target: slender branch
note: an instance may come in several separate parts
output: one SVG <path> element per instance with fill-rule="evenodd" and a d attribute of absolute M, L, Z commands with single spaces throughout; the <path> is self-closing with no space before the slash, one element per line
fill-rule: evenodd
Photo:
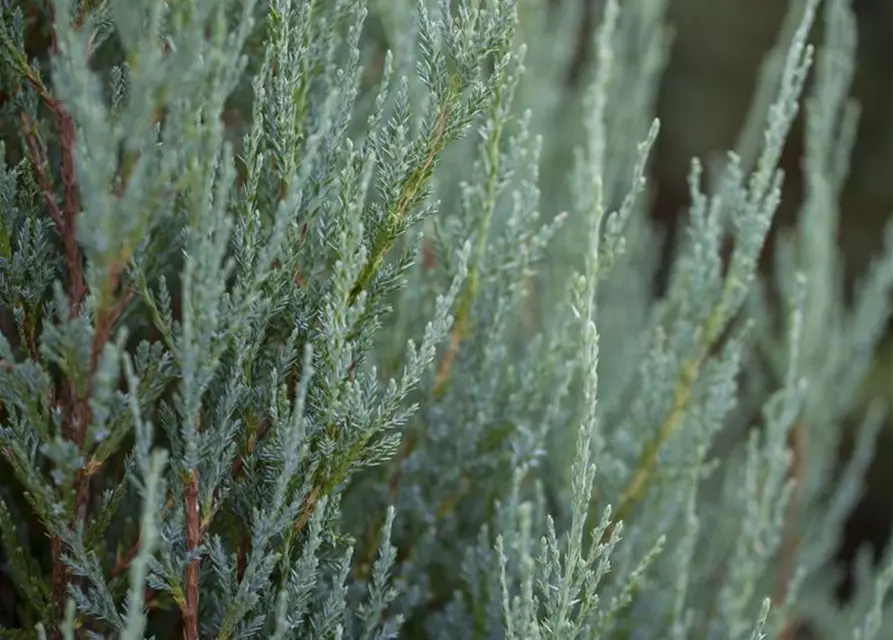
<path fill-rule="evenodd" d="M 377 235 L 373 244 L 370 256 L 350 291 L 348 301 L 352 306 L 360 293 L 368 288 L 384 259 L 394 244 L 395 238 L 392 220 L 399 221 L 405 217 L 411 205 L 430 178 L 437 160 L 447 144 L 446 131 L 453 112 L 445 105 L 440 109 L 434 128 L 432 139 L 428 146 L 428 150 L 423 163 L 411 172 L 387 221 Z M 454 88 L 445 100 L 447 105 L 452 101 L 457 80 L 453 79 Z"/>
<path fill-rule="evenodd" d="M 644 496 L 650 484 L 662 448 L 676 430 L 683 418 L 693 397 L 693 389 L 703 366 L 722 330 L 728 317 L 726 305 L 721 301 L 706 321 L 703 341 L 699 352 L 683 365 L 680 377 L 675 389 L 673 400 L 669 413 L 654 436 L 645 446 L 639 458 L 632 476 L 620 496 L 610 524 L 599 542 L 603 543 L 609 540 L 617 523 L 627 519 L 632 510 Z"/>
<path fill-rule="evenodd" d="M 141 545 L 141 538 L 138 537 L 137 539 L 127 552 L 121 557 L 117 561 L 114 567 L 110 571 L 108 576 L 112 579 L 122 576 L 125 572 L 129 570 L 132 560 L 138 555 Z"/>
<path fill-rule="evenodd" d="M 54 186 L 49 174 L 45 148 L 29 117 L 22 112 L 20 120 L 27 144 L 30 159 L 49 211 L 50 216 L 62 241 L 66 258 L 70 319 L 76 318 L 80 313 L 86 294 L 81 252 L 76 239 L 76 220 L 80 207 L 75 167 L 75 126 L 73 118 L 49 93 L 30 68 L 26 67 L 26 76 L 35 87 L 46 105 L 56 116 L 60 136 L 64 198 L 61 205 L 56 197 Z M 83 397 L 78 395 L 73 379 L 63 382 L 61 397 L 63 418 L 61 431 L 64 438 L 75 443 L 78 448 L 82 448 L 91 419 L 91 413 L 88 402 L 89 392 Z M 72 577 L 62 558 L 63 546 L 60 538 L 54 537 L 51 542 L 53 565 L 52 590 L 53 600 L 58 612 L 62 612 L 68 586 Z M 89 506 L 89 478 L 83 468 L 75 476 L 75 507 L 71 524 L 72 528 L 86 518 Z M 56 628 L 53 638 L 61 638 L 61 632 Z M 102 337 L 98 332 L 94 336 L 94 344 Z"/>
<path fill-rule="evenodd" d="M 77 219 L 81 209 L 80 195 L 76 169 L 76 124 L 72 115 L 52 93 L 19 51 L 11 51 L 12 58 L 21 74 L 35 90 L 44 105 L 55 117 L 59 138 L 61 160 L 62 202 L 58 200 L 48 166 L 46 148 L 29 116 L 22 112 L 20 119 L 29 157 L 50 216 L 63 245 L 66 260 L 69 319 L 80 317 L 87 292 L 82 253 L 77 241 Z M 98 368 L 103 349 L 110 339 L 113 329 L 133 295 L 128 292 L 116 299 L 115 294 L 128 257 L 124 255 L 114 264 L 103 287 L 91 348 L 88 384 L 83 394 L 79 394 L 72 380 L 64 381 L 59 398 L 63 415 L 62 435 L 83 452 L 92 415 L 89 405 L 92 389 L 92 378 Z M 90 498 L 90 477 L 99 470 L 101 464 L 92 464 L 76 471 L 74 482 L 75 505 L 71 524 L 73 528 L 88 517 Z M 63 544 L 55 537 L 51 543 L 53 560 L 53 598 L 58 611 L 62 610 L 71 576 L 62 559 Z M 51 6 L 50 17 L 51 52 L 57 52 L 55 16 Z M 100 3 L 85 3 L 75 22 L 75 28 L 82 28 L 88 4 L 93 8 Z M 53 637 L 61 638 L 57 628 Z"/>
<path fill-rule="evenodd" d="M 199 501 L 199 478 L 197 470 L 193 470 L 189 478 L 184 482 L 187 549 L 187 553 L 195 555 L 186 567 L 185 580 L 185 601 L 182 607 L 185 640 L 199 640 L 199 591 L 200 559 L 198 555 L 198 549 L 201 542 L 200 512 Z"/>
<path fill-rule="evenodd" d="M 305 502 L 300 515 L 294 526 L 294 533 L 297 534 L 304 528 L 309 521 L 315 506 L 319 498 L 320 490 L 318 487 L 313 487 Z"/>
<path fill-rule="evenodd" d="M 773 604 L 781 604 L 786 600 L 791 580 L 795 570 L 796 557 L 800 547 L 801 539 L 794 526 L 803 498 L 803 485 L 802 480 L 805 470 L 808 432 L 804 424 L 798 420 L 790 434 L 790 446 L 792 453 L 792 460 L 787 474 L 794 483 L 791 497 L 786 509 L 786 522 L 787 530 L 781 546 L 779 568 L 773 600 Z M 785 623 L 779 635 L 779 640 L 793 640 L 798 627 L 798 620 L 789 618 Z"/>
<path fill-rule="evenodd" d="M 706 355 L 706 349 L 702 354 L 685 365 L 674 395 L 673 403 L 666 419 L 662 424 L 654 438 L 645 446 L 630 480 L 621 494 L 613 519 L 614 523 L 626 519 L 635 504 L 642 498 L 648 487 L 662 447 L 679 425 L 692 398 L 692 390 Z M 609 538 L 613 524 L 606 533 Z"/>
<path fill-rule="evenodd" d="M 64 132 L 66 127 L 73 127 L 73 123 L 63 125 L 62 116 L 57 113 L 62 143 L 63 169 L 63 181 L 65 185 L 65 200 L 61 207 L 55 193 L 55 187 L 49 173 L 45 147 L 30 118 L 23 112 L 19 117 L 28 147 L 29 158 L 34 168 L 37 181 L 46 202 L 49 214 L 62 241 L 65 252 L 68 275 L 69 317 L 73 318 L 78 316 L 86 291 L 86 286 L 83 275 L 81 252 L 76 240 L 75 219 L 79 210 L 79 203 L 73 165 L 74 143 L 73 132 L 66 136 Z"/>

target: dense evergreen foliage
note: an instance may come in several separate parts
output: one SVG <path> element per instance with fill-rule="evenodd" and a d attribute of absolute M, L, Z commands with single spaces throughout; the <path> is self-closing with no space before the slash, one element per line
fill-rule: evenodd
<path fill-rule="evenodd" d="M 849 96 L 856 39 L 850 0 L 791 0 L 791 24 L 766 67 L 738 153 L 690 168 L 690 201 L 665 292 L 653 288 L 664 233 L 649 220 L 649 155 L 659 134 L 654 101 L 671 43 L 665 0 L 605 2 L 579 93 L 565 83 L 576 13 L 560 3 L 512 0 L 1 0 L 3 164 L 0 168 L 0 638 L 157 638 L 708 639 L 790 638 L 800 626 L 828 639 L 893 637 L 893 552 L 861 571 L 853 599 L 836 603 L 833 556 L 884 418 L 859 392 L 891 310 L 893 234 L 851 301 L 844 298 L 835 231 L 859 111 Z M 805 193 L 797 225 L 781 234 L 771 281 L 756 267 L 781 197 L 780 154 L 802 104 L 806 124 Z M 853 455 L 836 464 L 846 422 L 860 421 Z"/>

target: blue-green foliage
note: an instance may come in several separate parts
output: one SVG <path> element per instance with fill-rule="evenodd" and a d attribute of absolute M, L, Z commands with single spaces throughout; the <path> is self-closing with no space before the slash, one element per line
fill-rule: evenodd
<path fill-rule="evenodd" d="M 850 0 L 793 0 L 787 29 L 769 59 L 738 149 L 705 173 L 698 159 L 690 164 L 690 206 L 664 295 L 651 291 L 663 234 L 649 222 L 648 156 L 660 132 L 653 103 L 672 41 L 662 0 L 606 1 L 581 95 L 562 84 L 574 11 L 531 0 L 53 0 L 47 4 L 3 0 L 2 65 L 5 159 L 0 178 L 0 540 L 15 594 L 0 637 L 197 638 L 781 638 L 804 622 L 823 638 L 890 638 L 893 553 L 863 577 L 850 603 L 835 603 L 832 559 L 845 517 L 857 498 L 882 415 L 858 403 L 860 385 L 887 320 L 893 276 L 893 235 L 851 304 L 845 304 L 834 234 L 859 111 L 848 95 L 856 42 Z M 756 265 L 781 197 L 780 153 L 802 103 L 806 108 L 805 195 L 797 226 L 778 242 L 776 282 L 763 282 Z M 846 467 L 834 468 L 845 420 L 864 419 Z M 35 18 L 48 32 L 49 56 L 26 54 L 26 32 Z M 809 42 L 817 21 L 824 23 L 816 51 Z M 769 301 L 772 288 L 782 293 L 781 313 Z"/>

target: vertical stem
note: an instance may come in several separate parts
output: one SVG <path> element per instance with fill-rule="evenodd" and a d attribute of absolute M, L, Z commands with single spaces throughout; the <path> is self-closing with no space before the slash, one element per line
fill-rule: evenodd
<path fill-rule="evenodd" d="M 197 555 L 189 563 L 186 568 L 185 579 L 185 604 L 182 611 L 184 622 L 184 640 L 199 640 L 199 589 L 200 559 Z M 187 533 L 187 553 L 196 555 L 201 539 L 199 496 L 199 476 L 195 469 L 185 483 L 185 508 Z"/>

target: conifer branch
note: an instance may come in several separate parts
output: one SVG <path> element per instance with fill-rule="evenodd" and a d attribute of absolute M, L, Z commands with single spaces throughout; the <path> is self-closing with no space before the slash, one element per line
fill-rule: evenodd
<path fill-rule="evenodd" d="M 200 571 L 201 559 L 199 555 L 201 539 L 199 492 L 199 480 L 197 471 L 193 470 L 184 480 L 184 507 L 186 519 L 186 532 L 187 554 L 195 556 L 187 563 L 185 577 L 185 596 L 182 608 L 185 640 L 199 640 L 199 623 Z"/>
<path fill-rule="evenodd" d="M 372 243 L 369 256 L 351 289 L 348 298 L 349 304 L 353 305 L 360 293 L 368 288 L 389 252 L 395 243 L 399 226 L 432 176 L 438 159 L 448 143 L 447 129 L 453 116 L 452 105 L 459 94 L 459 78 L 454 75 L 450 81 L 450 87 L 438 111 L 422 162 L 411 170 L 404 183 L 399 196 L 389 210 L 383 223 Z"/>

